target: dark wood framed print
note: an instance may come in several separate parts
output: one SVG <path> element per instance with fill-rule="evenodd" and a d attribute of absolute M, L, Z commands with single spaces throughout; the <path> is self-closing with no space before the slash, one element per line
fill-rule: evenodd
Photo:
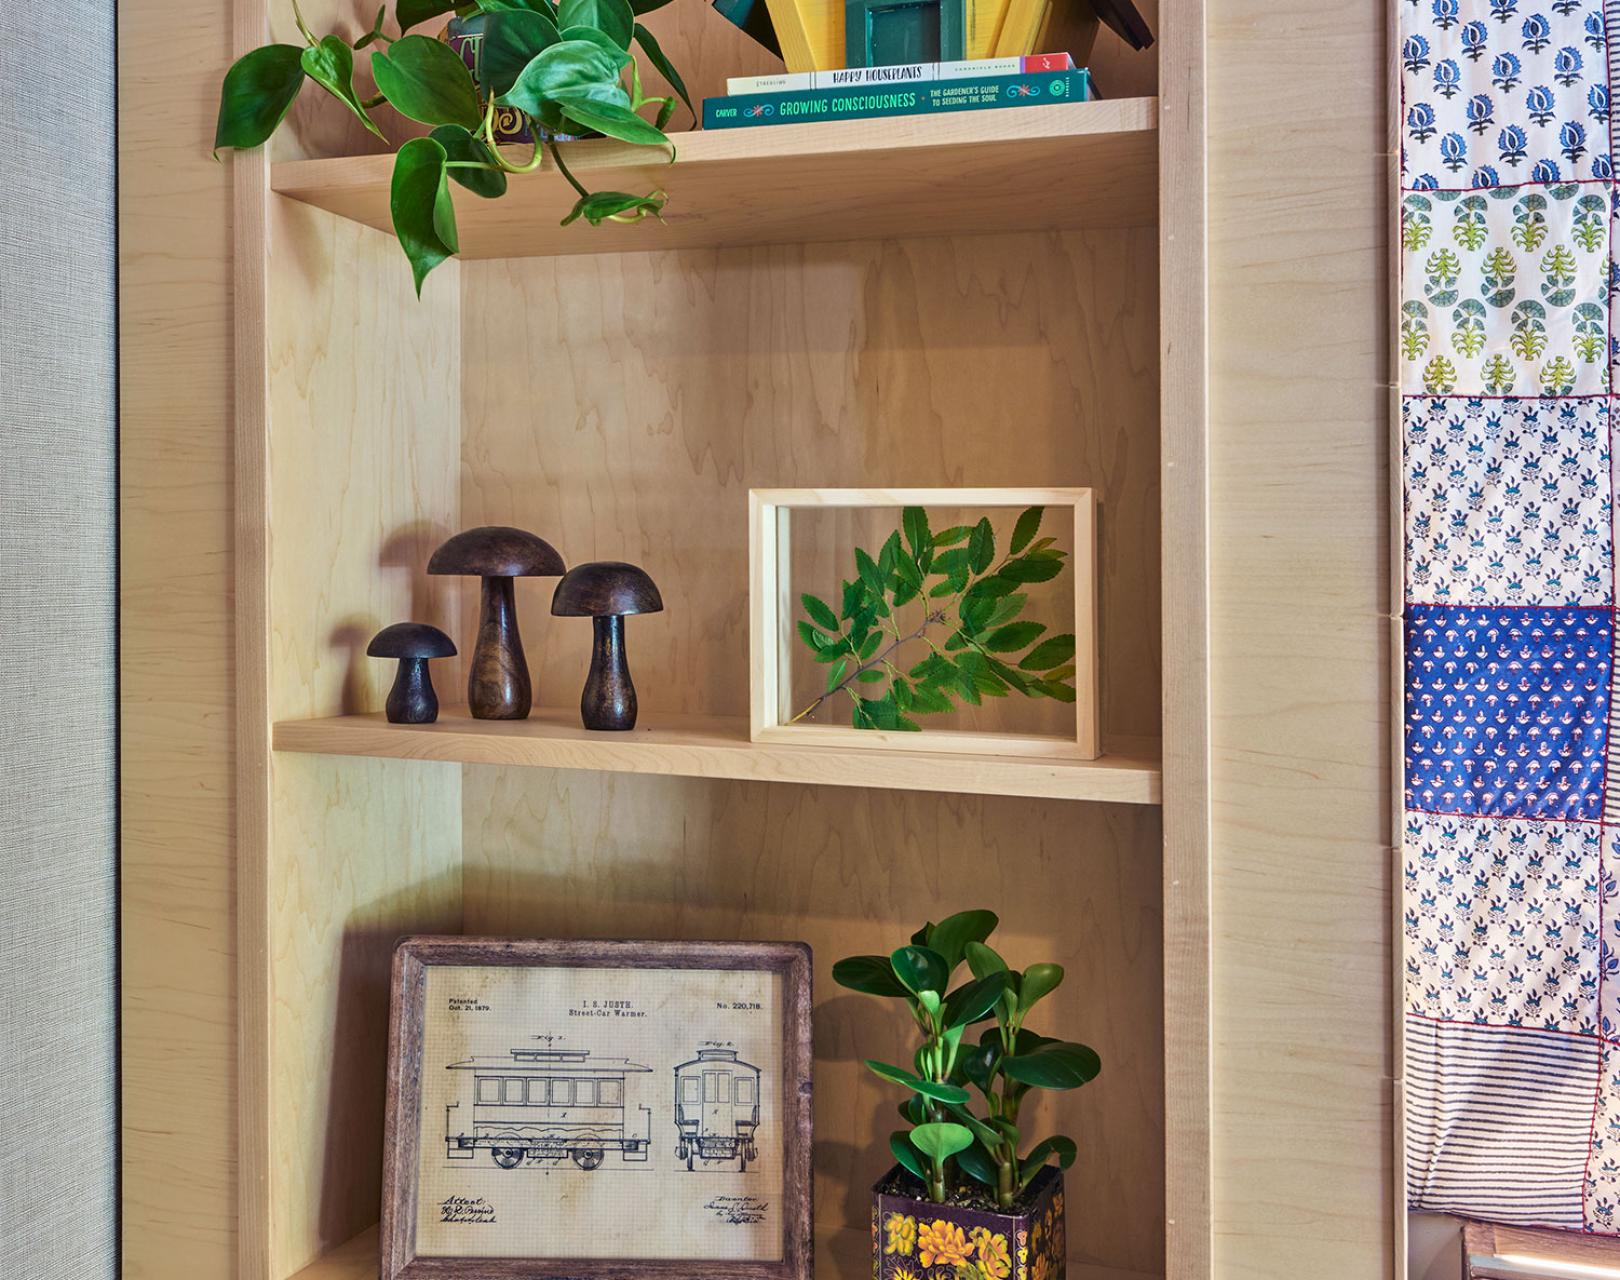
<path fill-rule="evenodd" d="M 394 958 L 381 1236 L 382 1280 L 446 1277 L 520 1280 L 811 1280 L 811 955 L 806 944 L 519 940 L 416 936 L 399 942 Z"/>

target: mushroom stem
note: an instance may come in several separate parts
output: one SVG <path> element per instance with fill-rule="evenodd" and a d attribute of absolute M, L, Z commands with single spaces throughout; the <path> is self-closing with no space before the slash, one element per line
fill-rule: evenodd
<path fill-rule="evenodd" d="M 387 720 L 391 723 L 428 724 L 436 722 L 439 706 L 425 657 L 407 657 L 401 659 L 396 677 L 385 704 Z"/>
<path fill-rule="evenodd" d="M 513 578 L 487 576 L 482 578 L 480 624 L 469 673 L 468 700 L 471 716 L 483 719 L 526 719 L 531 709 L 531 683 L 518 629 Z"/>
<path fill-rule="evenodd" d="M 593 618 L 594 641 L 591 666 L 581 699 L 582 720 L 586 729 L 618 731 L 633 729 L 637 716 L 637 700 L 628 665 L 624 637 L 624 619 L 622 615 L 606 615 Z"/>

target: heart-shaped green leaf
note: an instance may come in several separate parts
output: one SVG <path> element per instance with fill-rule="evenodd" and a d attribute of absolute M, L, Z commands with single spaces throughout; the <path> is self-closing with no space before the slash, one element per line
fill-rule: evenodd
<path fill-rule="evenodd" d="M 499 98 L 509 92 L 522 72 L 535 57 L 562 38 L 556 25 L 549 16 L 526 9 L 488 14 L 482 20 L 484 33 L 479 55 L 479 76 L 484 90 Z"/>
<path fill-rule="evenodd" d="M 1008 1078 L 1033 1086 L 1051 1089 L 1070 1089 L 1077 1088 L 1095 1078 L 1101 1069 L 1100 1059 L 1094 1050 L 1082 1044 L 1066 1042 L 1048 1042 L 1028 1053 L 1023 1053 L 1003 1059 L 1002 1070 Z"/>
<path fill-rule="evenodd" d="M 409 118 L 428 124 L 460 124 L 472 131 L 478 128 L 482 119 L 477 90 L 471 76 L 461 57 L 446 44 L 424 36 L 405 36 L 391 44 L 386 52 L 372 53 L 372 70 L 379 90 L 396 109 Z"/>
<path fill-rule="evenodd" d="M 222 85 L 214 146 L 244 149 L 260 146 L 271 136 L 298 95 L 306 77 L 301 63 L 302 50 L 296 46 L 276 44 L 253 50 L 236 61 L 226 74 Z"/>
<path fill-rule="evenodd" d="M 891 997 L 906 997 L 910 993 L 896 976 L 887 956 L 866 955 L 846 958 L 835 963 L 832 970 L 833 980 L 841 986 L 863 993 Z"/>
<path fill-rule="evenodd" d="M 1037 963 L 1029 966 L 1023 972 L 1019 995 L 1020 1008 L 1026 1012 L 1042 998 L 1060 985 L 1064 977 L 1063 966 L 1050 963 Z"/>
<path fill-rule="evenodd" d="M 661 191 L 647 195 L 618 192 L 598 192 L 581 198 L 559 225 L 567 225 L 582 217 L 594 227 L 604 221 L 634 222 L 660 213 L 666 202 L 666 197 Z"/>
<path fill-rule="evenodd" d="M 944 1005 L 944 1022 L 947 1027 L 960 1028 L 981 1020 L 991 1014 L 1006 988 L 1008 976 L 1004 973 L 992 973 L 984 977 L 974 979 L 948 995 Z"/>
<path fill-rule="evenodd" d="M 634 13 L 628 0 L 559 0 L 558 8 L 559 26 L 564 29 L 572 27 L 592 27 L 607 36 L 622 50 L 628 50 L 634 27 Z"/>
<path fill-rule="evenodd" d="M 610 52 L 592 40 L 562 40 L 545 49 L 530 62 L 501 101 L 536 116 L 541 115 L 541 104 L 547 100 L 555 102 L 560 94 L 616 85 L 620 64 Z"/>
<path fill-rule="evenodd" d="M 890 963 L 896 975 L 912 993 L 930 990 L 942 996 L 947 989 L 950 970 L 942 956 L 932 948 L 910 945 L 898 949 L 891 954 Z M 933 937 L 938 935 L 937 925 Z"/>
<path fill-rule="evenodd" d="M 645 53 L 652 64 L 670 85 L 695 118 L 696 113 L 684 81 L 649 30 L 638 22 L 634 27 L 635 39 Z"/>
<path fill-rule="evenodd" d="M 396 7 L 396 19 L 402 31 L 430 19 L 450 12 L 459 7 L 466 0 L 398 0 Z"/>
<path fill-rule="evenodd" d="M 974 1140 L 971 1132 L 964 1126 L 949 1122 L 937 1122 L 918 1126 L 912 1130 L 910 1137 L 914 1146 L 937 1163 L 941 1162 L 971 1146 Z"/>
<path fill-rule="evenodd" d="M 603 100 L 595 94 L 570 91 L 554 95 L 554 100 L 563 108 L 566 118 L 613 138 L 636 145 L 667 146 L 670 142 L 664 133 L 625 106 Z"/>
<path fill-rule="evenodd" d="M 391 212 L 397 237 L 411 264 L 418 297 L 427 274 L 455 252 L 454 219 L 445 170 L 446 149 L 432 138 L 416 138 L 405 143 L 396 155 L 391 187 Z M 451 233 L 448 241 L 443 234 L 447 226 Z"/>
<path fill-rule="evenodd" d="M 1071 634 L 1053 636 L 1043 641 L 1027 654 L 1018 664 L 1021 669 L 1031 671 L 1043 671 L 1066 664 L 1073 659 L 1075 651 L 1075 637 Z"/>
<path fill-rule="evenodd" d="M 998 925 L 999 921 L 995 913 L 983 909 L 963 911 L 944 918 L 934 928 L 927 945 L 944 959 L 948 973 L 954 971 L 963 959 L 969 943 L 983 943 Z"/>
<path fill-rule="evenodd" d="M 381 139 L 384 135 L 368 115 L 353 87 L 353 51 L 346 41 L 335 35 L 327 35 L 315 46 L 305 48 L 301 54 L 301 65 L 304 72 L 346 106 L 370 132 Z"/>
<path fill-rule="evenodd" d="M 865 1065 L 881 1078 L 908 1088 L 919 1094 L 944 1103 L 962 1105 L 967 1103 L 969 1096 L 966 1090 L 956 1085 L 928 1080 L 902 1068 L 872 1060 L 865 1060 Z"/>
<path fill-rule="evenodd" d="M 461 125 L 441 125 L 432 130 L 429 136 L 444 147 L 449 161 L 493 165 L 494 158 L 488 146 Z M 495 198 L 504 194 L 508 188 L 506 173 L 493 168 L 468 168 L 447 166 L 448 177 L 483 198 Z"/>
<path fill-rule="evenodd" d="M 894 1131 L 890 1137 L 890 1148 L 897 1161 L 905 1168 L 920 1180 L 927 1181 L 927 1175 L 921 1154 L 912 1144 L 908 1133 L 904 1131 Z"/>

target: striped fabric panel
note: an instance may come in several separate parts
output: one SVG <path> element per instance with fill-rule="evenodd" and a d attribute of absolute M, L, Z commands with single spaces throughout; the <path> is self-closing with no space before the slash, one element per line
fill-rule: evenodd
<path fill-rule="evenodd" d="M 1528 1029 L 1441 1023 L 1411 1017 L 1407 1021 L 1407 1117 L 1409 1202 L 1412 1208 L 1470 1215 L 1513 1224 L 1583 1229 L 1582 1191 L 1600 1067 L 1600 1046 L 1594 1038 Z"/>

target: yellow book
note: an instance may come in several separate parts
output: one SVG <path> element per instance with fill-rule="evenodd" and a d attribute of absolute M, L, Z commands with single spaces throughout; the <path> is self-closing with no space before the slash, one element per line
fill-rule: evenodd
<path fill-rule="evenodd" d="M 1005 16 L 992 53 L 997 57 L 1026 55 L 1034 52 L 1039 31 L 1051 0 L 1009 0 Z"/>
<path fill-rule="evenodd" d="M 987 58 L 994 55 L 996 44 L 1007 12 L 1009 0 L 966 0 L 966 43 L 965 57 L 969 59 Z"/>

